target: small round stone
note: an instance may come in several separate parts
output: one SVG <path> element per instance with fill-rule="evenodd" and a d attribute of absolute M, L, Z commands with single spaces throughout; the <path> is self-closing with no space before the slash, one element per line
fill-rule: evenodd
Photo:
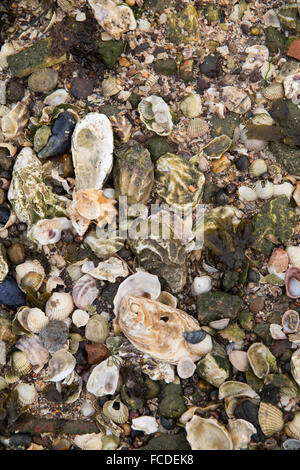
<path fill-rule="evenodd" d="M 28 80 L 28 85 L 30 89 L 34 92 L 41 93 L 45 93 L 49 92 L 55 88 L 57 84 L 58 80 L 58 73 L 54 70 L 50 68 L 45 68 L 37 71 L 31 74 Z"/>
<path fill-rule="evenodd" d="M 61 349 L 67 341 L 69 334 L 69 330 L 67 326 L 63 321 L 53 320 L 48 323 L 39 333 L 39 336 L 42 344 L 51 354 Z"/>
<path fill-rule="evenodd" d="M 176 425 L 176 423 L 175 419 L 169 418 L 171 419 L 164 418 L 166 417 L 161 416 L 160 419 L 161 424 L 165 429 L 170 430 L 174 429 Z"/>
<path fill-rule="evenodd" d="M 24 96 L 25 91 L 25 87 L 20 83 L 15 81 L 13 81 L 9 83 L 7 87 L 7 99 L 12 102 L 16 102 L 21 101 Z"/>
<path fill-rule="evenodd" d="M 84 77 L 76 77 L 72 79 L 70 91 L 73 96 L 78 99 L 83 98 L 81 99 L 86 99 L 88 96 L 92 94 L 94 86 L 94 81 Z"/>
<path fill-rule="evenodd" d="M 248 170 L 249 166 L 249 159 L 245 156 L 241 156 L 236 162 L 236 167 L 239 171 L 243 171 L 243 172 Z"/>
<path fill-rule="evenodd" d="M 258 313 L 259 311 L 263 310 L 264 306 L 264 297 L 258 296 L 252 300 L 252 301 L 249 306 L 250 311 L 254 313 Z"/>
<path fill-rule="evenodd" d="M 24 262 L 25 260 L 25 254 L 24 245 L 21 243 L 17 242 L 17 243 L 12 244 L 8 250 L 7 249 L 7 254 L 10 261 L 14 264 L 20 264 Z"/>
<path fill-rule="evenodd" d="M 215 195 L 215 200 L 216 204 L 221 205 L 226 205 L 228 203 L 229 199 L 228 195 L 226 193 L 223 189 L 219 189 Z"/>

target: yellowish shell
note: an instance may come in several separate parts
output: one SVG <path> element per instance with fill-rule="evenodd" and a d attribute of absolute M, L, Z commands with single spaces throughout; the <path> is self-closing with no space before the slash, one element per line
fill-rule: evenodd
<path fill-rule="evenodd" d="M 32 368 L 31 364 L 29 362 L 25 353 L 21 351 L 15 351 L 11 356 L 11 364 L 12 370 L 16 375 L 21 376 L 29 374 Z"/>
<path fill-rule="evenodd" d="M 0 154 L 4 154 L 7 153 L 7 156 L 12 157 L 16 154 L 17 149 L 18 148 L 13 145 L 8 143 L 0 143 Z"/>
<path fill-rule="evenodd" d="M 41 285 L 43 281 L 43 275 L 37 272 L 29 272 L 21 279 L 20 284 L 20 289 L 25 290 L 27 286 L 28 287 L 32 288 L 36 291 L 38 290 Z"/>
<path fill-rule="evenodd" d="M 129 414 L 127 406 L 120 401 L 118 400 L 110 400 L 105 403 L 103 407 L 103 412 L 107 418 L 111 419 L 114 422 L 118 424 L 122 424 L 128 421 L 129 417 Z"/>
<path fill-rule="evenodd" d="M 85 335 L 88 340 L 97 343 L 104 343 L 109 334 L 109 327 L 107 319 L 104 316 L 100 315 L 93 315 L 88 321 L 86 325 L 85 331 Z"/>
<path fill-rule="evenodd" d="M 188 126 L 187 130 L 190 137 L 193 138 L 202 137 L 209 132 L 209 125 L 204 119 L 200 118 L 196 118 L 191 120 Z"/>
<path fill-rule="evenodd" d="M 285 432 L 288 436 L 296 439 L 300 439 L 300 412 L 296 412 L 294 417 L 292 421 L 288 422 L 286 426 L 285 427 Z"/>
<path fill-rule="evenodd" d="M 280 83 L 274 82 L 263 90 L 263 94 L 265 98 L 269 100 L 273 100 L 282 99 L 284 96 L 284 92 L 283 85 Z"/>
<path fill-rule="evenodd" d="M 258 416 L 260 426 L 265 436 L 269 437 L 283 429 L 284 423 L 282 411 L 274 405 L 262 402 L 261 401 L 259 409 Z"/>
<path fill-rule="evenodd" d="M 118 83 L 117 79 L 114 77 L 110 77 L 108 78 L 103 80 L 102 85 L 102 91 L 104 96 L 107 97 L 108 97 L 112 96 L 120 92 L 122 88 L 121 87 Z"/>
<path fill-rule="evenodd" d="M 18 382 L 19 378 L 19 376 L 11 369 L 7 369 L 5 373 L 5 380 L 7 384 L 12 384 Z"/>
<path fill-rule="evenodd" d="M 227 430 L 214 419 L 205 419 L 199 416 L 195 415 L 186 425 L 187 439 L 190 445 L 192 450 L 233 450 L 233 444 L 230 435 Z"/>

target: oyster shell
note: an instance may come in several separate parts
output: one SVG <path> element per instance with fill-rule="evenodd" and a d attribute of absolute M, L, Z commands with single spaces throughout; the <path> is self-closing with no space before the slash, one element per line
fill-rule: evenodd
<path fill-rule="evenodd" d="M 102 450 L 102 433 L 92 433 L 88 434 L 76 435 L 74 438 L 74 444 L 78 447 L 83 450 L 90 450 L 97 451 Z"/>
<path fill-rule="evenodd" d="M 92 9 L 94 15 L 96 19 L 103 29 L 109 33 L 114 39 L 119 40 L 124 32 L 135 30 L 137 26 L 134 16 L 133 12 L 129 6 L 125 5 L 122 1 L 118 0 L 87 0 Z"/>
<path fill-rule="evenodd" d="M 184 337 L 184 333 L 190 331 L 199 330 L 200 326 L 196 320 L 181 310 L 175 309 L 151 299 L 130 295 L 122 297 L 115 321 L 125 335 L 136 348 L 148 354 L 155 359 L 172 364 L 177 364 L 183 358 L 189 356 L 194 362 L 212 350 L 212 341 L 210 336 L 206 335 L 202 342 L 194 344 L 188 343 Z"/>
<path fill-rule="evenodd" d="M 190 445 L 192 450 L 233 450 L 233 444 L 230 435 L 226 429 L 219 424 L 217 420 L 211 418 L 207 419 L 195 415 L 186 425 L 187 439 Z"/>
<path fill-rule="evenodd" d="M 74 302 L 76 306 L 80 309 L 85 310 L 90 306 L 91 306 L 94 301 L 97 297 L 99 293 L 97 287 L 96 282 L 94 278 L 87 274 L 83 276 L 74 284 L 72 293 Z"/>
<path fill-rule="evenodd" d="M 229 419 L 228 426 L 232 441 L 234 450 L 247 449 L 249 443 L 252 435 L 257 433 L 257 431 L 253 424 L 245 420 L 241 419 Z"/>
<path fill-rule="evenodd" d="M 298 312 L 294 310 L 287 310 L 282 317 L 282 326 L 285 333 L 296 333 L 298 329 L 299 325 L 299 321 L 300 321 Z"/>
<path fill-rule="evenodd" d="M 32 240 L 41 245 L 45 245 L 57 243 L 61 238 L 61 232 L 64 230 L 68 230 L 72 228 L 72 223 L 65 217 L 56 217 L 52 219 L 42 219 L 32 226 L 28 232 L 28 237 Z"/>
<path fill-rule="evenodd" d="M 248 95 L 242 90 L 236 87 L 232 86 L 225 86 L 222 90 L 222 98 L 223 102 L 228 110 L 234 112 L 238 114 L 242 114 L 248 111 L 251 107 L 251 101 Z"/>
<path fill-rule="evenodd" d="M 144 432 L 146 435 L 151 434 L 152 434 L 158 431 L 158 425 L 154 416 L 141 416 L 132 420 L 132 429 Z"/>
<path fill-rule="evenodd" d="M 159 195 L 172 209 L 172 210 L 181 212 L 183 209 L 186 213 L 194 207 L 200 202 L 202 196 L 205 180 L 204 175 L 192 164 L 182 157 L 170 153 L 166 153 L 157 160 L 156 165 L 156 178 L 159 185 L 157 191 Z"/>
<path fill-rule="evenodd" d="M 49 366 L 47 374 L 45 380 L 53 382 L 58 382 L 64 380 L 74 369 L 76 364 L 76 360 L 74 356 L 69 352 L 64 349 L 55 352 L 49 362 Z"/>
<path fill-rule="evenodd" d="M 254 373 L 258 378 L 262 379 L 268 374 L 270 369 L 270 365 L 267 359 L 268 350 L 263 343 L 253 343 L 249 348 L 247 352 L 248 359 L 252 369 Z"/>
<path fill-rule="evenodd" d="M 97 189 L 101 189 L 105 180 L 108 176 L 112 168 L 113 162 L 113 133 L 111 123 L 105 114 L 96 113 L 89 113 L 81 120 L 76 124 L 72 137 L 72 155 L 75 173 L 75 182 L 76 190 L 89 189 L 87 188 Z"/>
<path fill-rule="evenodd" d="M 31 148 L 26 147 L 21 150 L 16 159 L 13 170 L 13 174 L 7 197 L 11 203 L 19 220 L 30 226 L 42 219 L 65 215 L 65 210 L 66 202 L 64 198 L 62 199 L 55 195 L 45 183 L 43 177 L 43 169 L 40 161 Z"/>
<path fill-rule="evenodd" d="M 119 364 L 115 361 L 113 357 L 109 357 L 96 366 L 92 371 L 89 377 L 86 388 L 88 392 L 98 397 L 101 397 L 107 395 L 113 395 L 116 391 L 118 386 L 120 374 L 119 373 Z"/>
<path fill-rule="evenodd" d="M 125 240 L 108 231 L 102 230 L 96 227 L 96 234 L 91 233 L 84 238 L 84 244 L 88 246 L 96 255 L 98 257 L 102 257 L 113 254 L 120 250 L 124 245 Z"/>
<path fill-rule="evenodd" d="M 116 257 L 111 257 L 104 261 L 99 263 L 97 267 L 95 268 L 93 263 L 88 262 L 84 263 L 82 267 L 82 271 L 84 274 L 88 274 L 96 279 L 101 280 L 105 280 L 114 283 L 118 277 L 124 277 L 128 276 L 129 272 L 127 265 L 123 260 Z"/>
<path fill-rule="evenodd" d="M 173 128 L 173 124 L 172 117 L 170 112 L 169 107 L 165 101 L 160 97 L 153 95 L 149 96 L 149 97 L 142 99 L 138 106 L 141 121 L 146 125 L 147 129 L 154 131 L 157 135 L 166 136 L 171 134 Z"/>
<path fill-rule="evenodd" d="M 226 381 L 221 385 L 219 389 L 218 396 L 219 400 L 221 400 L 230 397 L 245 396 L 243 397 L 255 398 L 259 399 L 259 395 L 247 384 L 243 382 L 233 381 Z"/>
<path fill-rule="evenodd" d="M 117 209 L 113 206 L 117 203 L 115 200 L 104 196 L 103 191 L 96 189 L 81 189 L 74 193 L 72 202 L 68 205 L 67 212 L 68 215 L 71 220 L 73 227 L 80 236 L 84 235 L 88 228 L 91 221 L 94 221 L 98 227 L 102 227 L 107 224 L 111 224 L 117 213 Z"/>
<path fill-rule="evenodd" d="M 285 280 L 286 293 L 288 297 L 295 299 L 299 298 L 300 296 L 300 269 L 296 268 L 292 267 L 294 268 L 290 268 L 286 271 Z"/>

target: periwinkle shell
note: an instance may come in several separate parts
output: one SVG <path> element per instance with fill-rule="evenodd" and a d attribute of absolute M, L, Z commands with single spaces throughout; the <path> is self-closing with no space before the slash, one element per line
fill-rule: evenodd
<path fill-rule="evenodd" d="M 70 146 L 72 133 L 75 127 L 76 121 L 72 114 L 68 112 L 62 112 L 57 118 L 54 122 L 52 129 L 52 134 L 47 143 L 39 153 L 38 156 L 41 158 L 45 158 L 55 156 L 64 152 L 67 151 Z"/>
<path fill-rule="evenodd" d="M 8 276 L 0 283 L 0 303 L 6 305 L 14 307 L 19 307 L 25 304 L 25 296 L 19 288 L 17 283 L 12 277 Z"/>

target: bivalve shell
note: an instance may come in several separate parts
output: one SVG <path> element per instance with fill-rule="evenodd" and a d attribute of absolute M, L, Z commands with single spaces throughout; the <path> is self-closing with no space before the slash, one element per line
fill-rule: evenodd
<path fill-rule="evenodd" d="M 45 275 L 45 271 L 43 267 L 38 260 L 28 260 L 23 263 L 16 266 L 16 279 L 19 286 L 22 291 L 26 292 L 24 287 L 29 286 L 35 289 L 35 290 L 39 290 L 43 282 Z"/>
<path fill-rule="evenodd" d="M 253 424 L 245 420 L 241 419 L 230 419 L 228 423 L 229 430 L 233 444 L 234 450 L 238 450 L 247 449 L 249 443 L 252 435 L 257 433 L 257 431 Z"/>
<path fill-rule="evenodd" d="M 261 402 L 259 407 L 258 416 L 259 424 L 261 429 L 265 436 L 269 437 L 278 432 L 282 430 L 284 425 L 283 415 L 281 410 L 272 404 Z"/>
<path fill-rule="evenodd" d="M 85 331 L 85 335 L 87 339 L 88 340 L 95 343 L 104 343 L 107 338 L 109 334 L 109 325 L 107 319 L 102 315 L 93 315 L 88 321 L 86 325 Z"/>
<path fill-rule="evenodd" d="M 292 333 L 296 333 L 298 329 L 299 325 L 299 314 L 297 311 L 293 310 L 287 310 L 282 317 L 282 326 L 284 331 L 289 334 Z"/>
<path fill-rule="evenodd" d="M 254 373 L 258 378 L 262 379 L 268 374 L 270 369 L 270 365 L 267 359 L 268 350 L 263 343 L 253 343 L 249 348 L 247 352 L 248 359 L 252 369 Z"/>
<path fill-rule="evenodd" d="M 190 445 L 192 450 L 233 450 L 233 444 L 230 435 L 226 429 L 218 423 L 218 421 L 214 419 L 206 419 L 195 415 L 186 425 L 187 439 Z"/>
<path fill-rule="evenodd" d="M 288 422 L 286 426 L 285 427 L 285 432 L 288 436 L 296 439 L 300 439 L 300 412 L 296 412 L 294 417 L 292 421 Z"/>
<path fill-rule="evenodd" d="M 91 306 L 94 301 L 97 297 L 99 293 L 98 288 L 97 290 L 96 280 L 92 277 L 90 275 L 86 274 L 79 279 L 74 285 L 72 294 L 75 305 L 80 309 L 85 310 L 90 306 Z"/>
<path fill-rule="evenodd" d="M 29 362 L 25 353 L 21 351 L 15 351 L 11 356 L 11 364 L 12 370 L 17 376 L 21 376 L 26 375 L 30 373 L 32 369 L 30 362 Z"/>
<path fill-rule="evenodd" d="M 94 368 L 91 373 L 88 380 L 86 388 L 88 392 L 98 397 L 101 397 L 107 395 L 112 395 L 116 392 L 119 382 L 120 377 L 118 364 L 114 361 L 113 357 L 109 357 L 109 358 L 103 361 Z"/>
<path fill-rule="evenodd" d="M 282 99 L 284 96 L 284 91 L 283 86 L 281 83 L 273 82 L 272 84 L 265 88 L 264 88 L 262 92 L 265 98 L 269 100 L 275 100 Z"/>
<path fill-rule="evenodd" d="M 45 380 L 53 382 L 59 382 L 65 379 L 74 369 L 76 364 L 76 360 L 74 356 L 69 352 L 64 349 L 62 349 L 56 352 L 55 352 L 49 362 L 49 366 L 47 376 Z"/>
<path fill-rule="evenodd" d="M 187 130 L 188 134 L 191 138 L 196 138 L 205 136 L 209 132 L 210 128 L 208 123 L 202 118 L 194 118 L 189 122 Z"/>
<path fill-rule="evenodd" d="M 74 306 L 71 294 L 66 292 L 54 292 L 49 299 L 46 304 L 46 314 L 50 320 L 64 320 L 72 313 Z"/>
<path fill-rule="evenodd" d="M 247 354 L 245 351 L 233 350 L 229 355 L 229 359 L 231 363 L 238 371 L 245 372 L 247 371 L 249 363 L 248 359 Z"/>
<path fill-rule="evenodd" d="M 19 383 L 16 387 L 15 389 L 18 393 L 18 400 L 21 405 L 21 406 L 25 406 L 33 404 L 37 399 L 38 394 L 34 385 L 35 384 Z"/>

